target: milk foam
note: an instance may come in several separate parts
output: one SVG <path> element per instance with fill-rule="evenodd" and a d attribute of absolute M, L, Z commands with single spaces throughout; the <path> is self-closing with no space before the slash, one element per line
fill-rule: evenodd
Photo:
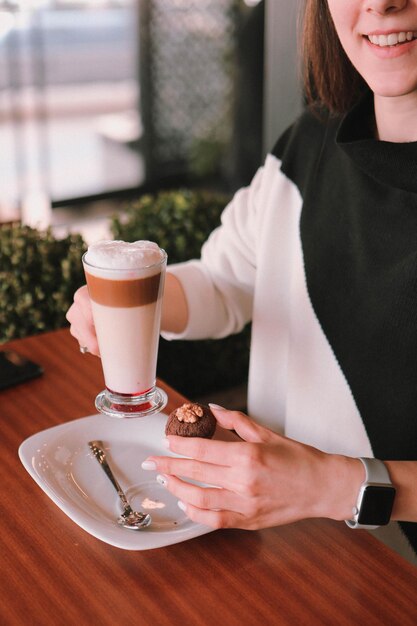
<path fill-rule="evenodd" d="M 90 245 L 85 256 L 85 261 L 88 267 L 85 269 L 95 275 L 110 278 L 115 278 L 112 272 L 116 270 L 124 272 L 128 272 L 130 278 L 135 276 L 135 270 L 139 270 L 140 276 L 145 277 L 148 273 L 146 271 L 149 267 L 149 275 L 161 270 L 159 266 L 163 261 L 165 257 L 165 252 L 155 243 L 150 241 L 142 240 L 131 243 L 118 240 L 103 240 Z"/>

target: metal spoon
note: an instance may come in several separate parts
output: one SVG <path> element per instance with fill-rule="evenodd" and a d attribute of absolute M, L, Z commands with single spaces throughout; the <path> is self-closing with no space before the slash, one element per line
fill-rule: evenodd
<path fill-rule="evenodd" d="M 104 471 L 116 490 L 123 505 L 123 512 L 117 520 L 120 525 L 129 529 L 136 530 L 140 530 L 150 525 L 152 520 L 150 515 L 141 512 L 133 511 L 120 485 L 114 475 L 107 461 L 105 452 L 102 441 L 95 440 L 88 442 L 88 444 L 98 462 L 99 462 Z"/>

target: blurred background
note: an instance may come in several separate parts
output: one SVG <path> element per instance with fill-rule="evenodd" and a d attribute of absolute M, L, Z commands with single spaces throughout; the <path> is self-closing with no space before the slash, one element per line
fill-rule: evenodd
<path fill-rule="evenodd" d="M 153 239 L 165 248 L 172 263 L 199 256 L 202 243 L 219 222 L 223 208 L 236 188 L 248 184 L 277 138 L 302 109 L 296 56 L 298 0 L 79 0 L 0 0 L 0 342 L 63 327 L 75 290 L 85 281 L 80 257 L 88 244 L 102 238 Z M 250 324 L 238 334 L 220 340 L 159 342 L 158 375 L 191 398 L 208 399 L 230 407 L 245 408 L 250 331 Z"/>
<path fill-rule="evenodd" d="M 0 222 L 19 219 L 28 224 L 65 226 L 70 220 L 95 219 L 113 211 L 116 203 L 147 191 L 184 185 L 205 187 L 230 192 L 249 182 L 267 150 L 300 109 L 295 55 L 296 39 L 296 4 L 279 0 L 169 0 L 0 0 Z"/>

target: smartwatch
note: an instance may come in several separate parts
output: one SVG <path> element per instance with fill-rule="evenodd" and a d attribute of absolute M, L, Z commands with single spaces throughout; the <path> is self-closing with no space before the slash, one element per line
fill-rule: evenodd
<path fill-rule="evenodd" d="M 359 458 L 365 468 L 366 474 L 365 482 L 361 486 L 356 505 L 352 511 L 354 517 L 350 520 L 345 520 L 347 525 L 352 528 L 374 529 L 389 523 L 393 507 L 396 492 L 395 488 L 392 484 L 388 471 L 384 463 L 380 460 L 372 458 Z"/>

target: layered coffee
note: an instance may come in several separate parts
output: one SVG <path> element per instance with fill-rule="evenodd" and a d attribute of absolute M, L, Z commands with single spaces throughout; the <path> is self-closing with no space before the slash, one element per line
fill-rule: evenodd
<path fill-rule="evenodd" d="M 141 396 L 154 388 L 156 376 L 156 366 L 160 328 L 160 323 L 166 261 L 166 254 L 154 242 L 142 241 L 131 243 L 119 241 L 101 241 L 90 246 L 83 260 L 101 358 L 106 387 L 110 392 L 120 395 Z"/>

